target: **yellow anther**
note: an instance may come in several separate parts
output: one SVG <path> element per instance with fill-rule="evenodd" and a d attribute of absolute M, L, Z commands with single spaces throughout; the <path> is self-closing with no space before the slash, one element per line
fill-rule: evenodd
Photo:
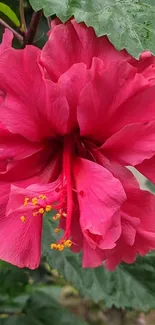
<path fill-rule="evenodd" d="M 57 244 L 57 248 L 56 249 L 60 251 L 64 250 L 65 246 L 62 244 Z"/>
<path fill-rule="evenodd" d="M 44 214 L 45 211 L 44 208 L 40 208 L 38 211 L 38 213 L 43 214 Z"/>
<path fill-rule="evenodd" d="M 58 213 L 55 215 L 56 219 L 60 219 L 61 215 L 62 214 Z"/>
<path fill-rule="evenodd" d="M 72 245 L 72 241 L 70 240 L 64 240 L 63 243 L 64 247 L 66 247 L 70 248 Z"/>
<path fill-rule="evenodd" d="M 50 245 L 51 249 L 56 249 L 57 248 L 57 244 L 54 244 L 54 243 Z"/>
<path fill-rule="evenodd" d="M 37 216 L 38 212 L 33 212 L 33 216 Z"/>
<path fill-rule="evenodd" d="M 37 205 L 38 204 L 38 200 L 35 196 L 33 199 L 32 197 L 32 203 L 33 205 Z"/>
<path fill-rule="evenodd" d="M 62 209 L 60 209 L 59 212 L 59 214 L 65 217 L 67 216 L 67 213 L 62 211 L 64 210 Z"/>
<path fill-rule="evenodd" d="M 60 219 L 61 215 L 62 214 L 58 213 L 53 217 L 53 221 L 54 220 Z"/>
<path fill-rule="evenodd" d="M 52 210 L 52 206 L 51 205 L 47 205 L 45 208 L 45 211 L 48 212 Z"/>
<path fill-rule="evenodd" d="M 59 233 L 61 231 L 59 230 L 61 229 L 58 228 L 54 229 L 55 234 L 56 233 Z"/>
<path fill-rule="evenodd" d="M 70 240 L 64 240 L 63 243 L 60 244 L 59 242 L 59 244 L 53 243 L 50 245 L 51 249 L 57 250 L 60 251 L 64 250 L 66 248 L 70 248 L 72 245 L 72 241 Z M 56 228 L 55 231 L 57 230 Z"/>
<path fill-rule="evenodd" d="M 29 198 L 26 197 L 24 200 L 24 206 L 27 206 L 29 201 Z"/>
<path fill-rule="evenodd" d="M 39 195 L 39 199 L 46 199 L 47 197 L 45 195 L 41 194 Z"/>
<path fill-rule="evenodd" d="M 62 244 L 56 244 L 54 243 L 50 245 L 51 249 L 57 250 L 60 251 L 64 250 L 65 246 Z"/>
<path fill-rule="evenodd" d="M 23 223 L 26 221 L 26 217 L 25 216 L 21 216 L 20 219 Z"/>

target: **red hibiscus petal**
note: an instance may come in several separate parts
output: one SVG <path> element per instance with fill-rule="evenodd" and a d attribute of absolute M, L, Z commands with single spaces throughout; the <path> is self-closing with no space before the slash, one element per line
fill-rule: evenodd
<path fill-rule="evenodd" d="M 0 54 L 5 50 L 11 47 L 12 46 L 12 42 L 13 38 L 14 37 L 12 32 L 8 29 L 5 29 L 5 31 L 3 35 L 2 42 L 0 45 Z"/>
<path fill-rule="evenodd" d="M 66 72 L 61 75 L 59 79 L 57 84 L 58 86 L 58 90 L 61 94 L 62 95 L 66 97 L 69 105 L 69 111 L 68 128 L 68 132 L 70 132 L 76 128 L 78 128 L 77 113 L 77 109 L 79 97 L 82 90 L 86 85 L 89 82 L 95 77 L 98 72 L 103 70 L 104 66 L 103 61 L 100 59 L 96 57 L 92 59 L 92 64 L 89 70 L 87 67 L 84 63 L 77 63 L 72 65 Z M 63 117 L 61 117 L 60 122 L 62 118 Z"/>
<path fill-rule="evenodd" d="M 80 130 L 81 135 L 89 137 L 102 143 L 111 135 L 118 131 L 127 124 L 134 123 L 144 122 L 152 120 L 155 116 L 154 105 L 154 87 L 148 89 L 149 83 L 139 74 L 137 74 L 135 69 L 126 62 L 120 62 L 117 61 L 110 64 L 102 71 L 98 73 L 92 82 L 85 86 L 80 95 L 78 107 L 77 111 Z"/>
<path fill-rule="evenodd" d="M 71 20 L 64 24 L 52 24 L 53 27 L 49 33 L 49 39 L 45 45 L 42 51 L 41 56 L 41 63 L 46 69 L 53 81 L 57 81 L 61 75 L 65 72 L 75 63 L 82 62 L 86 64 L 89 69 L 91 65 L 93 57 L 97 57 L 101 59 L 106 64 L 112 60 L 131 60 L 131 58 L 126 51 L 122 51 L 118 52 L 109 41 L 106 36 L 101 37 L 97 38 L 94 31 L 91 27 L 87 28 L 85 24 L 77 24 L 75 20 Z"/>
<path fill-rule="evenodd" d="M 92 153 L 98 163 L 102 165 L 102 166 L 106 168 L 112 173 L 114 177 L 119 179 L 122 184 L 127 196 L 128 196 L 128 188 L 130 191 L 130 188 L 139 188 L 139 184 L 138 182 L 131 171 L 123 166 L 122 166 L 119 164 L 111 162 L 107 159 L 100 150 L 93 150 Z"/>
<path fill-rule="evenodd" d="M 150 159 L 145 159 L 142 163 L 137 165 L 136 168 L 145 176 L 152 182 L 155 183 L 155 155 Z"/>
<path fill-rule="evenodd" d="M 151 85 L 155 85 L 155 57 L 152 53 L 148 51 L 144 51 L 140 56 L 139 60 L 133 62 L 133 65 L 137 68 L 139 73 L 140 73 L 148 80 Z"/>
<path fill-rule="evenodd" d="M 128 190 L 128 200 L 124 204 L 122 208 L 122 234 L 116 244 L 116 247 L 110 251 L 106 251 L 106 266 L 108 270 L 114 270 L 117 265 L 123 261 L 127 263 L 133 263 L 136 259 L 137 254 L 141 254 L 142 256 L 149 252 L 151 249 L 155 249 L 155 220 L 154 216 L 155 206 L 155 196 L 148 192 L 137 189 L 132 189 L 131 187 L 129 192 Z"/>
<path fill-rule="evenodd" d="M 94 249 L 91 248 L 86 239 L 84 239 L 83 249 L 83 253 L 82 266 L 85 268 L 90 267 L 94 268 L 99 266 L 102 265 L 103 261 L 103 254 L 101 250 L 99 249 L 94 250 Z"/>
<path fill-rule="evenodd" d="M 82 89 L 90 79 L 89 76 L 87 68 L 86 70 L 86 65 L 82 63 L 78 63 L 80 64 L 75 64 L 68 70 L 63 74 L 60 77 L 58 81 L 58 88 L 61 94 L 63 94 L 67 99 L 70 108 L 69 115 L 68 127 L 68 131 L 72 131 L 74 128 L 78 127 L 77 118 L 77 107 L 79 95 Z"/>
<path fill-rule="evenodd" d="M 94 249 L 98 246 L 102 246 L 101 242 L 105 240 L 107 234 L 107 245 L 111 245 L 110 241 L 113 240 L 113 247 L 116 239 L 118 239 L 120 232 L 116 226 L 116 224 L 118 225 L 115 219 L 115 225 L 113 219 L 117 217 L 113 215 L 121 208 L 120 207 L 126 198 L 125 194 L 120 182 L 115 178 L 112 175 L 109 171 L 97 164 L 87 160 L 79 158 L 75 160 L 73 170 L 74 168 L 74 176 L 75 180 L 76 188 L 79 194 L 78 198 L 80 210 L 80 222 L 83 233 L 89 244 Z M 116 234 L 112 236 L 112 233 L 108 235 L 107 232 L 113 228 L 115 228 Z M 106 240 L 105 243 L 106 246 Z"/>
<path fill-rule="evenodd" d="M 16 211 L 5 218 L 0 217 L 0 259 L 4 260 L 19 267 L 27 267 L 31 269 L 34 269 L 38 267 L 40 262 L 41 246 L 42 220 L 42 217 L 38 216 L 36 218 L 32 217 L 31 212 L 25 212 L 26 222 L 22 223 L 20 217 L 22 216 L 21 211 Z"/>
<path fill-rule="evenodd" d="M 0 89 L 4 93 L 3 97 L 0 101 L 1 105 L 0 114 L 0 119 L 10 132 L 20 134 L 32 141 L 37 141 L 46 137 L 55 135 L 55 133 L 63 134 L 67 131 L 68 111 L 68 104 L 65 98 L 61 96 L 56 89 L 54 84 L 48 80 L 44 80 L 41 69 L 37 61 L 40 50 L 32 46 L 28 46 L 23 50 L 17 50 L 11 49 L 4 51 L 0 58 Z"/>
<path fill-rule="evenodd" d="M 126 126 L 109 138 L 103 145 L 101 149 L 106 157 L 111 161 L 117 162 L 123 165 L 129 165 L 134 166 L 140 163 L 144 160 L 152 157 L 155 153 L 155 149 L 154 145 L 155 141 L 155 122 L 148 122 L 150 123 L 142 124 L 139 123 L 135 124 L 131 124 Z"/>
<path fill-rule="evenodd" d="M 60 177 L 56 182 L 46 185 L 40 185 L 34 184 L 25 189 L 20 188 L 16 186 L 12 186 L 7 207 L 7 214 L 1 212 L 0 223 L 0 259 L 4 260 L 15 265 L 19 267 L 27 267 L 31 269 L 34 269 L 38 267 L 40 262 L 41 248 L 42 220 L 42 215 L 33 216 L 33 211 L 34 213 L 36 207 L 31 204 L 27 206 L 24 206 L 24 201 L 25 197 L 29 197 L 30 199 L 34 197 L 38 197 L 39 194 L 43 194 L 47 196 L 47 204 L 55 202 L 59 199 L 60 194 L 55 191 L 55 188 L 60 185 L 61 181 Z M 25 216 L 25 222 L 21 222 L 21 216 Z M 8 198 L 8 187 L 6 191 Z"/>
<path fill-rule="evenodd" d="M 0 169 L 0 173 L 4 173 L 8 170 L 16 165 L 17 161 L 21 161 L 22 159 L 26 159 L 37 153 L 38 153 L 44 149 L 44 148 L 43 144 L 36 143 L 32 143 L 27 140 L 21 136 L 12 134 L 2 127 L 0 127 L 0 166 L 4 165 L 2 166 L 4 167 Z M 25 168 L 24 173 L 26 170 Z"/>

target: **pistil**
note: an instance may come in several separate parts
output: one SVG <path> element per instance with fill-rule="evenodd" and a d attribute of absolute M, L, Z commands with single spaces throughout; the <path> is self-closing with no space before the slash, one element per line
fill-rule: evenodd
<path fill-rule="evenodd" d="M 73 151 L 74 141 L 74 135 L 73 137 L 69 136 L 66 136 L 64 140 L 63 162 L 63 180 L 66 184 L 67 196 L 67 208 L 66 225 L 66 229 L 65 233 L 64 238 L 69 238 L 70 236 L 70 231 L 71 223 L 73 208 L 73 194 L 72 187 L 73 189 L 72 183 L 72 179 L 71 168 Z"/>

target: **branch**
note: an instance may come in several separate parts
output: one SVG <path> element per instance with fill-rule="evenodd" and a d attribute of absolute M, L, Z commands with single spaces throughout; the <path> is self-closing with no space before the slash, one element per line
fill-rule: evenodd
<path fill-rule="evenodd" d="M 48 27 L 51 28 L 51 21 L 52 21 L 51 17 L 48 17 L 47 19 Z"/>
<path fill-rule="evenodd" d="M 32 16 L 32 17 L 28 31 L 26 35 L 26 41 L 25 39 L 26 44 L 33 44 L 34 39 L 39 25 L 42 15 L 42 10 L 41 10 L 37 12 L 34 12 Z"/>
<path fill-rule="evenodd" d="M 24 34 L 27 30 L 25 18 L 25 16 L 24 9 L 23 0 L 20 0 L 19 5 L 20 16 L 21 24 L 21 30 Z"/>
<path fill-rule="evenodd" d="M 12 32 L 14 35 L 22 45 L 23 41 L 23 36 L 15 30 L 4 21 L 0 18 L 0 25 L 1 25 L 5 28 L 7 28 L 12 31 Z"/>

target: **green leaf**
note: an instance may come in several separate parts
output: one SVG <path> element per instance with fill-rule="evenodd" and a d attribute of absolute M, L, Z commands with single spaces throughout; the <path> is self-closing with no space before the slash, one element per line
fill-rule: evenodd
<path fill-rule="evenodd" d="M 6 294 L 10 296 L 10 297 L 14 297 L 19 294 L 23 292 L 25 288 L 28 283 L 28 274 L 22 269 L 20 269 L 7 263 L 0 261 L 0 295 Z"/>
<path fill-rule="evenodd" d="M 17 27 L 20 27 L 20 22 L 17 16 L 13 10 L 7 5 L 1 2 L 0 3 L 0 12 L 1 12 L 7 16 Z"/>
<path fill-rule="evenodd" d="M 107 35 L 109 39 L 119 51 L 125 47 L 130 54 L 137 58 L 142 51 L 147 49 L 155 53 L 155 0 L 30 0 L 31 5 L 36 11 L 42 8 L 44 9 L 45 16 L 49 16 L 55 14 L 64 22 L 68 20 L 73 14 L 77 22 L 85 22 L 87 26 L 91 26 L 95 29 L 97 36 Z"/>
<path fill-rule="evenodd" d="M 55 324 L 62 325 L 88 325 L 86 322 L 79 319 L 70 312 L 60 305 L 52 296 L 52 288 L 50 293 L 49 290 L 39 290 L 34 293 L 29 300 L 26 307 L 24 309 L 24 314 L 18 317 L 8 317 L 8 318 L 4 324 L 7 325 L 57 325 Z"/>
<path fill-rule="evenodd" d="M 132 265 L 127 265 L 123 264 L 118 267 L 115 272 L 109 272 L 104 269 L 104 267 L 100 267 L 95 269 L 83 269 L 81 266 L 81 259 L 80 255 L 71 253 L 68 249 L 61 252 L 55 251 L 50 249 L 50 243 L 56 241 L 56 237 L 53 231 L 53 222 L 50 216 L 46 216 L 44 221 L 43 244 L 43 252 L 46 257 L 48 262 L 52 268 L 56 269 L 64 276 L 66 280 L 72 283 L 80 292 L 83 296 L 90 297 L 93 301 L 97 302 L 101 300 L 104 300 L 105 307 L 110 308 L 113 304 L 118 308 L 134 308 L 146 311 L 151 308 L 155 308 L 155 255 L 148 256 L 138 259 L 136 263 Z"/>

